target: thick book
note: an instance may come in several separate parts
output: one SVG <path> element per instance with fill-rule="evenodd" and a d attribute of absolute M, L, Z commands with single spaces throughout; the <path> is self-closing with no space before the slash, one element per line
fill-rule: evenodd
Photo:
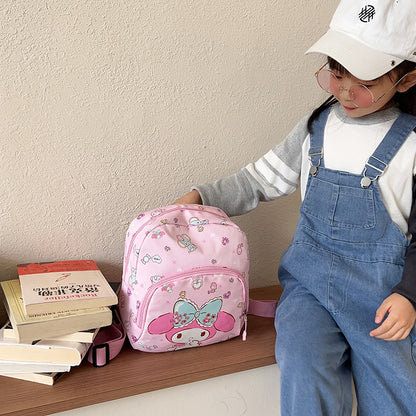
<path fill-rule="evenodd" d="M 58 336 L 51 337 L 45 338 L 48 340 L 72 341 L 88 343 L 92 343 L 97 335 L 100 328 L 93 329 L 82 331 L 78 331 L 70 334 L 66 334 Z M 3 337 L 8 338 L 15 339 L 16 337 L 15 332 L 9 320 L 2 328 L 3 332 Z"/>
<path fill-rule="evenodd" d="M 73 341 L 85 343 L 92 343 L 97 335 L 100 329 L 101 328 L 95 328 L 90 330 L 82 331 L 78 331 L 70 334 L 66 334 L 58 336 L 44 338 L 44 340 L 61 341 Z"/>
<path fill-rule="evenodd" d="M 63 261 L 22 264 L 17 266 L 25 311 L 28 316 L 40 313 L 55 312 L 63 312 L 89 308 L 115 305 L 118 301 L 117 296 L 93 260 Z"/>
<path fill-rule="evenodd" d="M 5 361 L 0 361 L 0 373 L 9 373 L 13 374 L 30 373 L 48 373 L 65 372 L 69 372 L 71 368 L 71 365 L 61 364 L 45 363 L 27 362 Z"/>
<path fill-rule="evenodd" d="M 46 340 L 36 341 L 31 344 L 27 344 L 15 342 L 9 339 L 0 338 L 0 361 L 19 362 L 23 362 L 51 364 L 60 364 L 72 366 L 78 366 L 86 354 L 91 344 L 89 343 L 82 343 L 67 341 L 44 341 Z"/>
<path fill-rule="evenodd" d="M 24 380 L 38 383 L 48 385 L 54 385 L 56 381 L 62 377 L 62 376 L 67 373 L 63 372 L 51 372 L 47 373 L 18 373 L 20 374 L 14 373 L 1 373 L 0 376 L 4 376 L 12 378 Z"/>
<path fill-rule="evenodd" d="M 0 282 L 5 306 L 17 340 L 22 343 L 30 343 L 35 340 L 50 338 L 54 338 L 62 335 L 69 334 L 79 331 L 83 331 L 111 325 L 112 321 L 112 312 L 110 308 L 106 307 L 94 308 L 65 312 L 38 314 L 30 317 L 26 315 L 24 310 L 20 286 L 18 279 Z"/>

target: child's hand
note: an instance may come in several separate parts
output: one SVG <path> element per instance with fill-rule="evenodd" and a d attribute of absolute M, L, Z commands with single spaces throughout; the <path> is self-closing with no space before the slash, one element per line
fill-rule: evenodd
<path fill-rule="evenodd" d="M 376 312 L 375 323 L 380 324 L 388 312 L 388 315 L 384 322 L 376 329 L 370 332 L 370 336 L 388 341 L 404 340 L 409 334 L 414 325 L 416 317 L 416 311 L 411 302 L 406 298 L 400 294 L 394 293 L 385 299 Z"/>
<path fill-rule="evenodd" d="M 201 205 L 202 204 L 202 200 L 200 195 L 197 190 L 192 190 L 192 191 L 186 194 L 182 197 L 173 203 L 173 204 L 177 205 L 186 204 L 197 204 Z"/>

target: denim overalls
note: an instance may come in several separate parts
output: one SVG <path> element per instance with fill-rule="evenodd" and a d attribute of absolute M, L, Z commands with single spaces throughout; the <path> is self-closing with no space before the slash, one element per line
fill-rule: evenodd
<path fill-rule="evenodd" d="M 416 124 L 416 118 L 406 114 L 400 115 L 366 164 L 362 176 L 325 168 L 323 154 L 323 133 L 329 110 L 325 110 L 314 123 L 310 150 L 311 168 L 305 197 L 300 210 L 300 217 L 292 243 L 283 255 L 279 271 L 279 278 L 284 290 L 276 314 L 276 358 L 281 371 L 281 398 L 282 416 L 350 416 L 352 407 L 352 374 L 357 394 L 359 416 L 416 416 L 416 336 L 414 328 L 410 336 L 401 341 L 386 341 L 370 337 L 369 332 L 377 327 L 374 321 L 376 311 L 386 297 L 391 294 L 391 289 L 401 281 L 405 255 L 408 245 L 408 239 L 392 220 L 382 200 L 377 181 Z"/>

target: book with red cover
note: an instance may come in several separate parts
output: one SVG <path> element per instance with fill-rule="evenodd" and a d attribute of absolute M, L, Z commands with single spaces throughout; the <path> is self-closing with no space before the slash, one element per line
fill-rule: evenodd
<path fill-rule="evenodd" d="M 71 261 L 62 261 L 22 264 L 17 266 L 25 311 L 28 316 L 52 312 L 62 312 L 113 305 L 117 304 L 117 296 L 93 260 L 73 260 Z"/>

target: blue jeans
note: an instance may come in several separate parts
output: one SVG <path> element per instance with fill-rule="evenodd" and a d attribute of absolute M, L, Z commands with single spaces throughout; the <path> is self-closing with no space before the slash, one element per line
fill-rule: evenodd
<path fill-rule="evenodd" d="M 324 127 L 328 113 L 323 113 L 314 127 L 311 142 L 315 159 L 311 158 L 317 168 L 310 177 L 293 241 L 283 256 L 279 270 L 279 278 L 284 290 L 276 312 L 276 359 L 281 371 L 281 398 L 282 416 L 350 416 L 352 409 L 352 378 L 355 384 L 359 416 L 389 416 L 416 415 L 416 337 L 414 328 L 406 340 L 390 342 L 370 337 L 369 332 L 376 327 L 374 322 L 376 310 L 401 280 L 408 239 L 392 221 L 383 202 L 375 176 L 369 187 L 361 187 L 362 176 L 325 169 L 323 154 L 315 151 L 322 148 Z M 387 165 L 414 126 L 415 119 L 400 116 L 373 155 L 375 159 L 383 161 L 382 166 Z"/>

